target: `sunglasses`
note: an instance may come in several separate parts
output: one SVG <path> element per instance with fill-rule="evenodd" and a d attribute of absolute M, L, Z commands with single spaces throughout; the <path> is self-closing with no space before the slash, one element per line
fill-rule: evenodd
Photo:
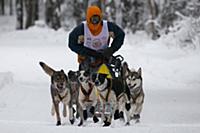
<path fill-rule="evenodd" d="M 90 22 L 93 24 L 97 24 L 101 21 L 100 16 L 96 15 L 94 15 L 90 18 Z"/>

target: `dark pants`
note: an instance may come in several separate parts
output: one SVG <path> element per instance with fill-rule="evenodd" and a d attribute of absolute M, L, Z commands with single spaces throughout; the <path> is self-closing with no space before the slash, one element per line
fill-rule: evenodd
<path fill-rule="evenodd" d="M 79 70 L 88 70 L 88 68 L 91 74 L 93 73 L 96 73 L 97 72 L 99 68 L 102 64 L 98 64 L 97 66 L 90 66 L 90 64 L 86 61 L 85 61 L 79 64 Z M 108 68 L 113 79 L 114 78 L 116 77 L 115 74 L 115 73 L 109 64 L 106 64 L 106 65 Z"/>

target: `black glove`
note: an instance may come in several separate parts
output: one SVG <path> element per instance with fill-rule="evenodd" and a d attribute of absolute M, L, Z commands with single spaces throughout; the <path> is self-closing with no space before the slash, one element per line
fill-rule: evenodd
<path fill-rule="evenodd" d="M 102 55 L 107 58 L 111 57 L 113 53 L 113 49 L 110 47 L 108 48 L 107 48 L 103 50 L 102 51 Z"/>
<path fill-rule="evenodd" d="M 131 107 L 130 103 L 126 103 L 125 106 L 127 110 L 128 111 L 129 111 Z"/>

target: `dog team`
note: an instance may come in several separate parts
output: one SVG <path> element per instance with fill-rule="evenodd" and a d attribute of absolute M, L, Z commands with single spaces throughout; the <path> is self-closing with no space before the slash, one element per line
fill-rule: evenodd
<path fill-rule="evenodd" d="M 122 77 L 117 77 L 113 78 L 107 73 L 96 72 L 94 73 L 88 70 L 70 71 L 66 74 L 63 70 L 57 71 L 52 68 L 46 64 L 40 61 L 40 65 L 47 75 L 49 75 L 51 79 L 50 92 L 51 92 L 52 104 L 51 114 L 56 116 L 56 124 L 57 126 L 61 125 L 61 119 L 59 107 L 59 104 L 62 103 L 63 107 L 62 113 L 63 117 L 68 117 L 71 124 L 74 124 L 75 120 L 78 119 L 81 121 L 77 124 L 82 127 L 90 116 L 96 124 L 100 119 L 104 126 L 110 126 L 113 120 L 119 119 L 124 121 L 126 125 L 130 125 L 130 121 L 133 120 L 137 123 L 140 121 L 140 115 L 143 107 L 144 99 L 144 95 L 142 79 L 142 71 L 140 67 L 137 71 L 129 68 L 127 63 L 125 61 L 122 65 Z"/>

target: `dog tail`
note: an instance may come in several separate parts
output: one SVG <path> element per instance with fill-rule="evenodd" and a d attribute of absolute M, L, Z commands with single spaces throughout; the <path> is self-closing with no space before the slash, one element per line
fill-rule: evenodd
<path fill-rule="evenodd" d="M 43 62 L 39 62 L 40 65 L 47 75 L 48 74 L 50 76 L 52 76 L 55 71 L 55 70 L 50 67 Z"/>

